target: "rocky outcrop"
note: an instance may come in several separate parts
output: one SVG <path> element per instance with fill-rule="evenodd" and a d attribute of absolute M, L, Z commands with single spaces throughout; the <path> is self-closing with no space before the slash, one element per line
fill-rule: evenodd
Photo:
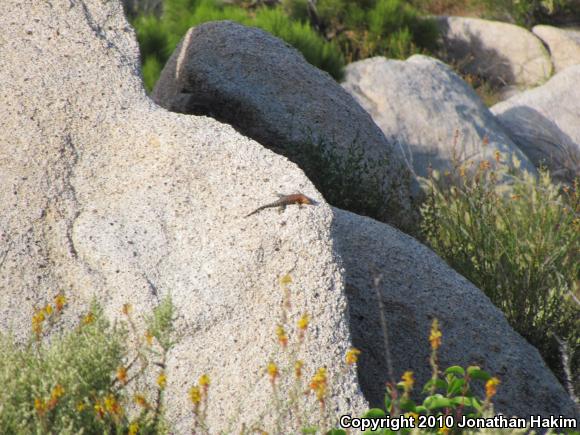
<path fill-rule="evenodd" d="M 495 105 L 491 109 L 510 136 L 535 165 L 546 165 L 556 179 L 570 182 L 580 174 L 580 93 L 580 66 L 572 66 L 554 76 L 549 82 L 542 86 L 528 91 Z"/>
<path fill-rule="evenodd" d="M 427 177 L 429 167 L 440 170 L 446 170 L 456 164 L 464 164 L 469 161 L 493 160 L 496 152 L 502 152 L 503 160 L 511 164 L 514 157 L 521 161 L 522 167 L 531 172 L 536 171 L 526 157 L 510 139 L 470 86 L 469 86 L 446 65 L 435 59 L 424 56 L 416 55 L 406 61 L 390 60 L 378 57 L 352 63 L 347 68 L 344 86 L 370 114 L 390 142 L 397 143 L 419 177 Z"/>
<path fill-rule="evenodd" d="M 305 376 L 311 376 L 316 367 L 327 366 L 333 378 L 332 412 L 361 412 L 366 405 L 353 372 L 344 372 L 344 354 L 350 344 L 343 279 L 331 236 L 332 211 L 298 167 L 227 126 L 209 118 L 178 115 L 154 105 L 145 94 L 140 77 L 138 49 L 135 37 L 117 1 L 48 2 L 7 0 L 0 3 L 0 179 L 0 326 L 26 336 L 34 306 L 42 306 L 62 289 L 70 300 L 68 325 L 72 326 L 94 296 L 114 318 L 125 302 L 133 304 L 136 313 L 149 313 L 162 297 L 171 294 L 177 310 L 177 334 L 182 339 L 168 358 L 167 413 L 176 433 L 189 433 L 192 419 L 187 391 L 204 371 L 213 379 L 207 422 L 214 433 L 263 420 L 261 415 L 272 416 L 270 383 L 263 370 L 270 358 L 279 358 L 274 326 L 280 322 L 282 294 L 277 279 L 289 271 L 293 277 L 292 322 L 305 311 L 312 315 L 310 347 L 304 349 Z M 291 192 L 296 189 L 320 201 L 316 207 L 289 207 L 281 215 L 270 209 L 244 220 L 244 215 L 272 199 L 275 192 Z"/>
<path fill-rule="evenodd" d="M 538 86 L 544 82 L 550 77 L 552 69 L 551 61 L 548 53 L 538 38 L 524 28 L 510 24 L 473 18 L 457 17 L 438 17 L 437 21 L 442 34 L 443 44 L 447 60 L 456 64 L 464 72 L 481 76 L 498 86 L 515 85 L 526 87 Z"/>
<path fill-rule="evenodd" d="M 561 29 L 546 25 L 537 25 L 532 28 L 532 32 L 546 44 L 550 52 L 551 57 L 556 73 L 560 72 L 568 67 L 580 64 L 580 31 Z"/>
<path fill-rule="evenodd" d="M 427 334 L 428 316 L 440 316 L 446 339 L 442 353 L 451 360 L 477 362 L 504 379 L 507 404 L 498 404 L 507 413 L 570 414 L 570 402 L 541 363 L 536 353 L 505 325 L 505 320 L 481 293 L 420 244 L 385 225 L 330 208 L 298 167 L 227 126 L 209 118 L 173 114 L 153 104 L 146 96 L 140 79 L 137 44 L 117 1 L 49 2 L 8 0 L 0 4 L 0 172 L 0 328 L 27 335 L 34 306 L 41 306 L 63 288 L 70 298 L 65 327 L 76 325 L 77 317 L 95 297 L 111 318 L 119 314 L 124 303 L 130 302 L 138 313 L 147 312 L 169 293 L 176 306 L 176 328 L 180 341 L 167 358 L 166 411 L 176 434 L 190 432 L 192 420 L 186 393 L 196 378 L 205 371 L 213 378 L 207 422 L 213 433 L 239 429 L 243 423 L 262 422 L 265 427 L 272 414 L 270 385 L 262 370 L 270 358 L 277 359 L 279 350 L 274 334 L 283 298 L 277 278 L 290 271 L 293 278 L 291 321 L 306 310 L 312 317 L 308 347 L 301 350 L 307 376 L 323 365 L 333 377 L 328 409 L 334 413 L 360 414 L 366 403 L 353 373 L 343 370 L 343 356 L 351 344 L 350 333 L 370 358 L 360 375 L 364 389 L 374 398 L 373 380 L 382 381 L 381 358 L 373 354 L 377 336 L 376 309 L 369 293 L 370 265 L 377 265 L 390 289 L 381 286 L 389 316 L 405 333 L 395 337 L 405 349 L 395 368 L 415 368 L 423 381 L 425 369 L 417 365 Z M 269 200 L 272 192 L 289 192 L 296 189 L 318 200 L 317 206 L 289 207 L 281 214 L 268 209 L 247 219 L 243 216 Z"/>
<path fill-rule="evenodd" d="M 310 65 L 298 51 L 266 32 L 231 22 L 223 21 L 203 24 L 189 30 L 164 68 L 152 94 L 154 101 L 169 110 L 184 113 L 211 116 L 230 124 L 239 131 L 296 162 L 312 180 L 319 180 L 317 185 L 325 197 L 336 204 L 345 195 L 335 192 L 342 189 L 339 184 L 347 184 L 346 188 L 355 190 L 353 198 L 369 198 L 380 190 L 380 208 L 372 216 L 404 227 L 411 215 L 409 206 L 410 186 L 413 180 L 407 167 L 369 115 L 327 74 Z M 362 175 L 365 164 L 368 174 L 362 179 L 339 179 L 358 166 Z M 326 188 L 325 180 L 338 179 Z"/>
<path fill-rule="evenodd" d="M 409 236 L 382 223 L 334 208 L 333 235 L 344 262 L 346 289 L 349 304 L 353 342 L 362 352 L 358 370 L 361 387 L 372 406 L 383 406 L 384 383 L 389 380 L 389 356 L 395 382 L 407 370 L 413 370 L 419 387 L 431 377 L 429 362 L 429 336 L 432 319 L 439 319 L 444 343 L 439 350 L 440 367 L 477 365 L 500 378 L 502 383 L 494 403 L 496 412 L 524 417 L 536 414 L 580 417 L 577 408 L 542 360 L 538 352 L 509 326 L 504 316 L 480 290 L 454 271 L 430 250 Z M 381 305 L 387 328 L 387 341 L 381 327 Z M 389 343 L 390 353 L 385 352 L 385 342 Z"/>

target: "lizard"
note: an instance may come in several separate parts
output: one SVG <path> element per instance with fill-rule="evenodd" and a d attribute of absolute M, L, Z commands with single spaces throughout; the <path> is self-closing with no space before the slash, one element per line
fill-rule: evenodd
<path fill-rule="evenodd" d="M 278 194 L 279 198 L 277 201 L 264 205 L 258 208 L 244 217 L 248 217 L 266 208 L 279 207 L 283 209 L 287 206 L 293 204 L 298 204 L 299 206 L 306 205 L 313 205 L 314 201 L 308 197 L 301 193 L 286 195 Z"/>

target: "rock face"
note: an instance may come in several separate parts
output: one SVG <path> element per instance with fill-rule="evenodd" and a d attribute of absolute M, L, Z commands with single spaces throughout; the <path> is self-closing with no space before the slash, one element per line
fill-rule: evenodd
<path fill-rule="evenodd" d="M 0 3 L 0 191 L 0 327 L 28 334 L 33 306 L 41 306 L 64 288 L 70 301 L 70 326 L 95 296 L 108 314 L 117 315 L 126 301 L 134 305 L 136 313 L 149 313 L 163 296 L 171 294 L 177 309 L 177 333 L 183 338 L 168 359 L 167 411 L 177 433 L 189 433 L 192 420 L 187 392 L 203 371 L 213 379 L 208 423 L 215 433 L 240 425 L 260 421 L 261 413 L 271 413 L 271 389 L 263 367 L 279 352 L 274 331 L 280 320 L 282 295 L 277 278 L 291 270 L 293 280 L 292 321 L 305 310 L 311 314 L 313 331 L 308 349 L 304 349 L 305 373 L 309 378 L 316 367 L 326 366 L 333 375 L 333 411 L 359 413 L 366 406 L 354 373 L 342 372 L 344 353 L 350 345 L 343 280 L 331 237 L 332 212 L 299 168 L 227 126 L 209 118 L 178 115 L 155 106 L 146 96 L 140 79 L 138 49 L 134 35 L 117 1 L 49 2 L 7 0 Z M 282 215 L 270 209 L 244 220 L 252 209 L 274 199 L 273 192 L 292 192 L 295 188 L 320 201 L 317 207 L 289 207 Z"/>
<path fill-rule="evenodd" d="M 389 380 L 389 368 L 386 357 L 377 292 L 380 296 L 384 309 L 393 375 L 398 382 L 405 370 L 413 370 L 417 380 L 416 387 L 420 389 L 430 377 L 429 356 L 429 336 L 432 319 L 438 318 L 444 339 L 439 351 L 440 367 L 477 365 L 500 378 L 502 383 L 494 402 L 496 412 L 523 417 L 536 414 L 580 417 L 575 405 L 546 366 L 537 351 L 509 326 L 504 316 L 482 292 L 448 266 L 430 250 L 412 238 L 382 223 L 334 208 L 335 215 L 333 232 L 337 247 L 344 261 L 346 287 L 350 310 L 351 328 L 354 345 L 362 350 L 359 366 L 359 380 L 365 395 L 374 406 L 382 406 L 384 395 L 384 383 Z M 375 288 L 374 279 L 380 277 L 382 282 Z"/>
<path fill-rule="evenodd" d="M 547 166 L 556 178 L 565 181 L 571 181 L 580 174 L 580 85 L 580 66 L 573 66 L 559 73 L 543 86 L 530 90 L 492 107 L 492 111 L 511 137 L 519 146 L 522 150 L 536 165 L 543 164 Z"/>
<path fill-rule="evenodd" d="M 382 179 L 385 194 L 380 202 L 385 206 L 394 205 L 389 209 L 379 210 L 375 217 L 388 222 L 406 221 L 409 217 L 409 181 L 411 177 L 406 166 L 368 114 L 327 74 L 310 65 L 299 52 L 282 41 L 261 30 L 226 21 L 203 24 L 189 30 L 164 68 L 152 94 L 154 101 L 169 110 L 184 113 L 212 116 L 234 126 L 237 130 L 297 162 L 311 179 L 335 177 L 353 162 L 347 160 L 361 152 L 365 162 L 375 167 L 364 181 Z M 320 159 L 321 147 L 332 154 L 331 161 Z M 333 198 L 332 191 L 321 189 L 326 198 Z M 361 189 L 355 196 L 366 196 L 361 185 Z M 377 189 L 366 186 L 366 191 Z"/>
<path fill-rule="evenodd" d="M 561 71 L 571 66 L 580 64 L 580 31 L 567 30 L 545 25 L 538 25 L 533 27 L 532 32 L 544 42 L 548 46 L 556 73 Z"/>
<path fill-rule="evenodd" d="M 495 151 L 500 151 L 508 161 L 513 160 L 507 156 L 516 156 L 522 163 L 522 167 L 533 172 L 533 166 L 507 135 L 473 90 L 445 64 L 435 59 L 417 54 L 406 61 L 390 60 L 378 57 L 352 63 L 347 68 L 344 86 L 370 114 L 390 142 L 398 143 L 418 176 L 426 177 L 430 166 L 436 169 L 443 170 L 451 167 L 453 158 L 462 163 L 470 160 L 494 159 Z"/>
<path fill-rule="evenodd" d="M 500 86 L 515 85 L 530 87 L 540 85 L 551 76 L 552 66 L 549 55 L 539 39 L 530 32 L 521 27 L 510 24 L 479 19 L 459 17 L 439 17 L 437 20 L 442 33 L 444 48 L 447 53 L 448 60 L 455 63 L 466 72 L 479 75 Z"/>

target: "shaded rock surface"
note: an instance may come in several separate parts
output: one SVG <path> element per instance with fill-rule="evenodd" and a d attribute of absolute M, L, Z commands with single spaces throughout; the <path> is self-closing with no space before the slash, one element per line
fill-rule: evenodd
<path fill-rule="evenodd" d="M 537 25 L 532 28 L 532 32 L 546 44 L 549 50 L 554 67 L 556 73 L 560 72 L 568 67 L 580 64 L 580 31 L 561 29 L 552 26 L 544 25 Z"/>
<path fill-rule="evenodd" d="M 443 41 L 448 61 L 455 63 L 466 73 L 480 75 L 498 86 L 515 85 L 530 87 L 540 85 L 550 77 L 552 69 L 550 57 L 540 40 L 524 28 L 512 24 L 473 18 L 444 16 L 437 18 Z"/>
<path fill-rule="evenodd" d="M 580 66 L 572 66 L 557 74 L 544 85 L 525 92 L 493 106 L 491 110 L 510 136 L 535 165 L 545 164 L 557 179 L 564 181 L 571 181 L 580 174 Z"/>
<path fill-rule="evenodd" d="M 342 373 L 344 355 L 350 344 L 342 277 L 331 236 L 332 212 L 298 167 L 227 126 L 209 118 L 173 114 L 155 105 L 145 95 L 140 76 L 137 42 L 118 2 L 96 0 L 47 2 L 10 0 L 0 2 L 0 206 L 0 329 L 13 328 L 21 338 L 28 334 L 33 306 L 42 306 L 63 289 L 70 300 L 66 325 L 72 327 L 94 296 L 112 317 L 120 314 L 123 303 L 132 303 L 136 313 L 148 314 L 163 296 L 171 294 L 177 310 L 177 334 L 183 338 L 168 358 L 167 411 L 177 433 L 189 433 L 192 420 L 187 391 L 204 371 L 212 378 L 208 425 L 216 432 L 263 420 L 262 414 L 272 417 L 271 388 L 263 368 L 279 349 L 273 329 L 280 320 L 282 295 L 277 279 L 288 271 L 294 276 L 291 321 L 306 311 L 313 315 L 310 347 L 304 349 L 305 377 L 324 365 L 333 375 L 332 411 L 359 413 L 366 405 L 353 373 Z M 289 207 L 281 215 L 270 209 L 244 220 L 246 213 L 275 198 L 274 192 L 288 192 L 296 189 L 320 201 L 317 207 Z M 314 397 L 309 405 L 318 410 Z"/>
<path fill-rule="evenodd" d="M 509 163 L 515 157 L 522 162 L 522 167 L 533 173 L 534 167 L 508 136 L 474 91 L 444 63 L 426 56 L 416 55 L 405 61 L 394 60 L 378 57 L 352 63 L 347 68 L 344 86 L 370 114 L 390 142 L 397 143 L 418 176 L 427 177 L 429 166 L 439 170 L 450 168 L 455 160 L 461 164 L 471 161 L 493 160 L 496 151 L 501 152 Z"/>
<path fill-rule="evenodd" d="M 344 262 L 346 286 L 354 345 L 362 350 L 359 366 L 359 380 L 364 394 L 374 406 L 382 406 L 384 394 L 384 384 L 389 378 L 377 291 L 384 309 L 393 373 L 396 382 L 406 370 L 414 371 L 418 386 L 422 387 L 432 374 L 429 364 L 429 335 L 432 318 L 439 319 L 443 337 L 442 345 L 439 351 L 440 367 L 477 365 L 500 378 L 502 383 L 494 402 L 495 410 L 509 416 L 556 415 L 579 418 L 580 414 L 575 405 L 542 360 L 537 350 L 511 328 L 503 315 L 480 290 L 445 264 L 436 254 L 409 236 L 385 224 L 334 208 L 333 235 Z M 383 278 L 377 288 L 374 284 L 375 276 Z"/>
<path fill-rule="evenodd" d="M 369 176 L 361 181 L 369 183 L 363 191 L 363 185 L 356 196 L 363 197 L 370 191 L 377 191 L 374 179 L 381 179 L 380 187 L 385 193 L 380 201 L 382 208 L 375 215 L 382 220 L 398 223 L 407 221 L 411 215 L 409 211 L 411 176 L 407 167 L 369 115 L 327 74 L 310 65 L 299 52 L 282 41 L 261 30 L 226 21 L 203 24 L 189 30 L 164 68 L 152 94 L 154 101 L 169 110 L 184 113 L 209 115 L 230 124 L 244 134 L 297 162 L 311 179 L 336 177 L 338 173 L 347 172 L 347 166 L 353 166 L 352 158 L 362 152 L 363 162 L 370 162 Z M 327 199 L 334 197 L 336 185 L 321 191 Z M 330 152 L 331 161 L 320 158 L 322 148 Z"/>

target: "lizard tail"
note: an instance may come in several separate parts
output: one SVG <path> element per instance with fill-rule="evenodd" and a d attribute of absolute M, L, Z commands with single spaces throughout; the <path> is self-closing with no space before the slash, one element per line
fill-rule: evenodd
<path fill-rule="evenodd" d="M 246 215 L 245 218 L 246 218 L 255 214 L 264 208 L 262 207 L 259 208 Z"/>

